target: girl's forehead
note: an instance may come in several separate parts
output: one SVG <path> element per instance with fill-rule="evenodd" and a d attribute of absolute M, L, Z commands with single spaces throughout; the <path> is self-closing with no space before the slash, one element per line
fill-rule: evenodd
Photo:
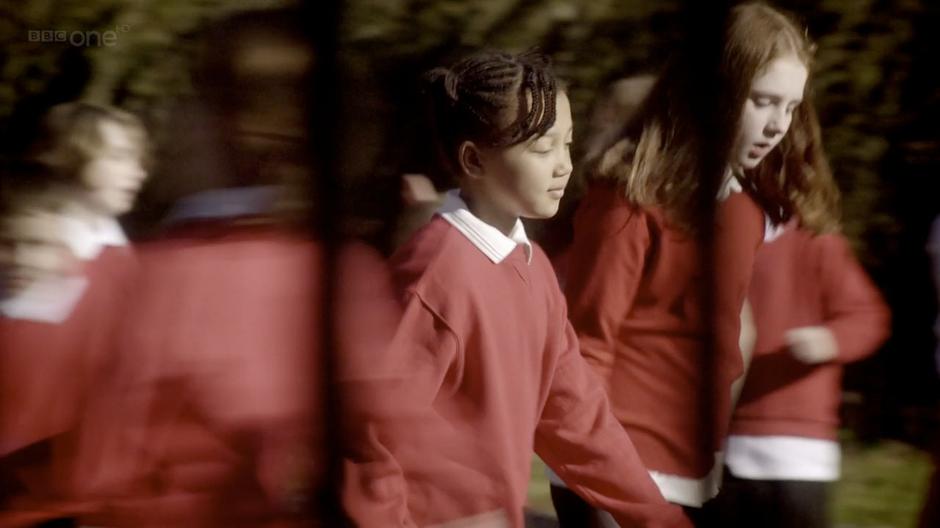
<path fill-rule="evenodd" d="M 107 149 L 137 149 L 140 145 L 140 138 L 126 125 L 110 120 L 105 120 L 98 124 L 98 129 L 101 141 L 101 147 Z"/>
<path fill-rule="evenodd" d="M 798 98 L 802 95 L 808 76 L 808 69 L 796 56 L 787 55 L 772 60 L 767 65 L 754 79 L 752 83 L 752 90 L 788 96 Z"/>

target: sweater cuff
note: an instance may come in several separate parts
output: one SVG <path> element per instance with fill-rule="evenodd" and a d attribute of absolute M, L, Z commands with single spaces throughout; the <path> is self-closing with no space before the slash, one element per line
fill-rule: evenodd
<path fill-rule="evenodd" d="M 818 364 L 833 360 L 838 356 L 838 345 L 834 335 L 829 329 L 821 326 L 811 326 L 792 329 L 785 333 L 785 338 L 790 348 L 791 354 L 799 360 L 807 364 Z"/>

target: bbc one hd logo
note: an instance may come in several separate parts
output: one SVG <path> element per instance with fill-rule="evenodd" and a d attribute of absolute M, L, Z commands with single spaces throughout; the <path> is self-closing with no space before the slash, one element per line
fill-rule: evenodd
<path fill-rule="evenodd" d="M 99 31 L 93 30 L 76 30 L 72 31 L 64 30 L 28 30 L 28 42 L 49 43 L 63 43 L 78 47 L 110 47 L 115 45 L 118 39 L 118 34 L 127 32 L 130 28 L 126 25 L 121 25 L 112 30 Z"/>

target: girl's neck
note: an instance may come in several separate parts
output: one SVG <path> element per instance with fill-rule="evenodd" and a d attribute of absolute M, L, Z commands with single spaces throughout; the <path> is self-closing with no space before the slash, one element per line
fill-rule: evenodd
<path fill-rule="evenodd" d="M 726 168 L 722 180 L 723 184 L 727 182 L 731 179 L 736 177 L 740 179 L 743 177 L 743 171 L 740 167 L 734 166 L 729 164 Z"/>
<path fill-rule="evenodd" d="M 497 229 L 503 234 L 508 237 L 512 231 L 519 217 L 501 210 L 493 204 L 486 201 L 475 198 L 472 194 L 465 191 L 461 191 L 460 195 L 466 204 L 471 213 L 479 219 Z"/>

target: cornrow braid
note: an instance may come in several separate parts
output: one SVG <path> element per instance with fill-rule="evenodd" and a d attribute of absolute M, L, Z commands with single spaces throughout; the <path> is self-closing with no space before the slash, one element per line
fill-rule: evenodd
<path fill-rule="evenodd" d="M 425 92 L 428 97 L 429 126 L 441 160 L 450 172 L 457 172 L 456 155 L 460 144 L 467 140 L 497 148 L 509 147 L 546 132 L 555 124 L 555 100 L 558 84 L 549 58 L 535 51 L 516 54 L 499 51 L 482 51 L 463 59 L 449 68 L 434 68 L 425 74 Z"/>

